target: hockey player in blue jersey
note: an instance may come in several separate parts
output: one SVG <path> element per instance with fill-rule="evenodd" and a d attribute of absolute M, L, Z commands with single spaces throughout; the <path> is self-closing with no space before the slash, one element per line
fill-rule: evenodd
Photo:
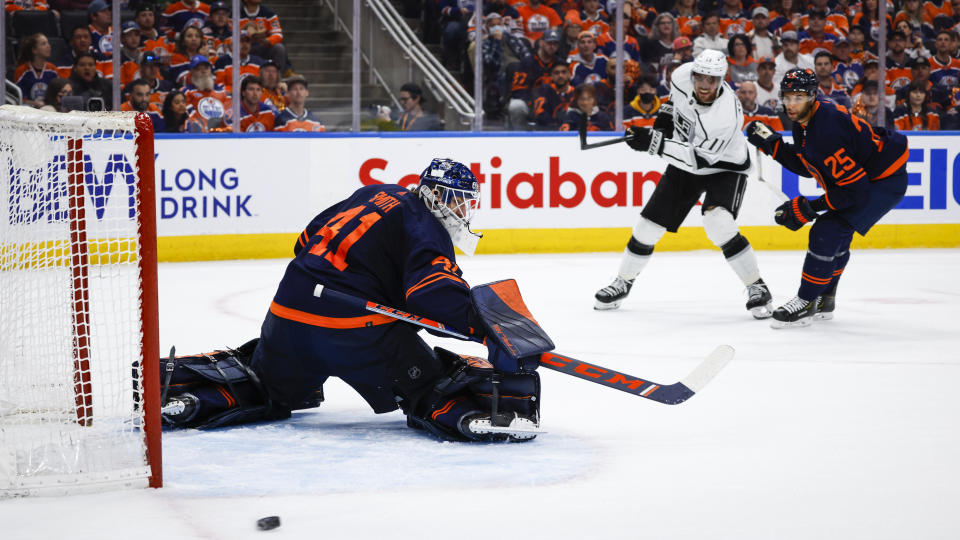
<path fill-rule="evenodd" d="M 832 319 L 838 282 L 850 258 L 850 245 L 854 232 L 864 235 L 903 199 L 907 186 L 906 164 L 909 153 L 906 138 L 897 132 L 871 126 L 865 121 L 851 114 L 843 107 L 817 97 L 817 77 L 810 69 L 798 69 L 787 71 L 780 85 L 782 103 L 793 124 L 793 144 L 784 142 L 781 136 L 759 121 L 751 122 L 747 127 L 748 141 L 775 159 L 784 167 L 804 177 L 815 177 L 824 194 L 815 199 L 798 196 L 782 204 L 775 212 L 775 222 L 795 231 L 811 221 L 808 251 L 804 262 L 798 295 L 774 311 L 772 327 L 808 326 L 812 320 Z"/>
<path fill-rule="evenodd" d="M 497 347 L 497 336 L 486 339 L 491 361 L 431 348 L 417 335 L 418 328 L 381 314 L 371 313 L 316 291 L 330 289 L 435 320 L 458 332 L 480 341 L 501 327 L 477 294 L 464 280 L 455 258 L 454 245 L 471 255 L 480 236 L 469 229 L 479 203 L 479 184 L 469 168 L 455 161 L 435 158 L 422 174 L 413 192 L 393 183 L 367 186 L 317 215 L 301 233 L 294 247 L 295 257 L 289 264 L 263 322 L 259 338 L 233 350 L 161 360 L 163 419 L 174 427 L 212 427 L 289 417 L 292 410 L 315 407 L 322 401 L 322 386 L 328 377 L 339 377 L 360 394 L 377 414 L 403 408 L 408 425 L 451 440 L 526 440 L 535 437 L 539 414 L 539 379 L 535 361 L 512 357 Z M 553 345 L 537 326 L 543 344 Z M 488 430 L 492 415 L 498 430 Z"/>

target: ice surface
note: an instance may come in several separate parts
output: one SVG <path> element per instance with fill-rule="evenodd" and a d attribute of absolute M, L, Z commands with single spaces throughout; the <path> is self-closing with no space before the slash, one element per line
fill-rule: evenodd
<path fill-rule="evenodd" d="M 532 443 L 505 445 L 439 443 L 407 428 L 401 414 L 374 415 L 357 395 L 338 381 L 328 382 L 322 408 L 295 415 L 291 421 L 206 432 L 167 432 L 164 436 L 165 488 L 65 497 L 0 501 L 0 538 L 242 539 L 247 538 L 431 538 L 905 539 L 960 539 L 960 421 L 960 397 L 959 250 L 855 250 L 840 287 L 835 320 L 802 329 L 773 330 L 747 313 L 743 288 L 718 252 L 657 253 L 619 311 L 592 311 L 593 293 L 612 279 L 618 264 L 618 254 L 483 256 L 458 260 L 473 285 L 515 276 L 530 309 L 565 354 L 659 382 L 677 382 L 719 343 L 734 345 L 738 355 L 702 392 L 678 407 L 662 405 L 543 369 L 543 435 Z M 186 353 L 237 345 L 255 335 L 286 262 L 276 261 L 164 264 L 160 266 L 161 344 Z M 759 252 L 760 268 L 779 305 L 796 294 L 803 252 Z M 282 526 L 270 532 L 257 531 L 255 521 L 267 515 L 280 515 Z M 427 336 L 429 341 L 462 352 L 482 353 L 478 347 Z"/>

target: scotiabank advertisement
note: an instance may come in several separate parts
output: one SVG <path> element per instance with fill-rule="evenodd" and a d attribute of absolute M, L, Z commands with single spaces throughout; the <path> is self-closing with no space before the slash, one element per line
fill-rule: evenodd
<path fill-rule="evenodd" d="M 185 138 L 159 137 L 156 143 L 156 170 L 159 232 L 160 236 L 299 232 L 312 216 L 363 185 L 380 182 L 412 185 L 433 157 L 448 157 L 470 165 L 482 185 L 482 210 L 475 223 L 477 229 L 563 229 L 631 227 L 659 181 L 666 162 L 619 144 L 583 151 L 575 134 L 548 134 L 521 136 L 511 134 L 451 135 L 436 137 L 323 134 L 309 137 L 261 136 Z M 960 136 L 910 136 L 909 189 L 901 205 L 882 220 L 888 224 L 960 224 Z M 760 168 L 752 170 L 739 219 L 741 225 L 774 225 L 771 212 L 779 204 L 778 191 L 815 197 L 821 193 L 814 180 L 786 172 L 772 159 L 763 158 Z M 700 212 L 692 211 L 683 225 L 700 226 Z M 591 134 L 591 142 L 607 138 Z M 771 187 L 757 181 L 759 173 Z"/>

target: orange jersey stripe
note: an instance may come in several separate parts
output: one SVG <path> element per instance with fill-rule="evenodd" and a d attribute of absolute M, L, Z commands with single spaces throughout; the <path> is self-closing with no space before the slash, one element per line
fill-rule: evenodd
<path fill-rule="evenodd" d="M 270 312 L 279 317 L 293 321 L 320 327 L 340 329 L 353 329 L 392 323 L 396 320 L 383 314 L 377 314 L 359 317 L 335 318 L 337 317 L 326 317 L 286 307 L 272 302 L 270 308 Z"/>
<path fill-rule="evenodd" d="M 405 297 L 408 298 L 415 292 L 420 289 L 436 282 L 442 279 L 449 279 L 467 286 L 466 282 L 459 278 L 453 275 L 441 272 L 437 272 L 426 277 L 406 291 Z"/>
<path fill-rule="evenodd" d="M 832 281 L 832 277 L 824 278 L 819 278 L 811 276 L 803 271 L 802 274 L 802 279 L 809 282 L 816 284 L 825 285 L 823 284 L 828 284 Z"/>
<path fill-rule="evenodd" d="M 876 178 L 873 180 L 879 180 L 887 177 L 891 175 L 897 171 L 901 167 L 905 164 L 909 156 L 909 148 L 907 148 L 898 160 Z"/>

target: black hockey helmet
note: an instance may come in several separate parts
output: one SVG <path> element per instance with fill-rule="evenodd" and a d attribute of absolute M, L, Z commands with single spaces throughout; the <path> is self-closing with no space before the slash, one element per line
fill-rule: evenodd
<path fill-rule="evenodd" d="M 804 92 L 814 97 L 817 93 L 819 84 L 818 79 L 813 70 L 806 68 L 795 68 L 786 72 L 780 84 L 780 91 L 781 97 L 784 93 L 791 92 Z"/>

